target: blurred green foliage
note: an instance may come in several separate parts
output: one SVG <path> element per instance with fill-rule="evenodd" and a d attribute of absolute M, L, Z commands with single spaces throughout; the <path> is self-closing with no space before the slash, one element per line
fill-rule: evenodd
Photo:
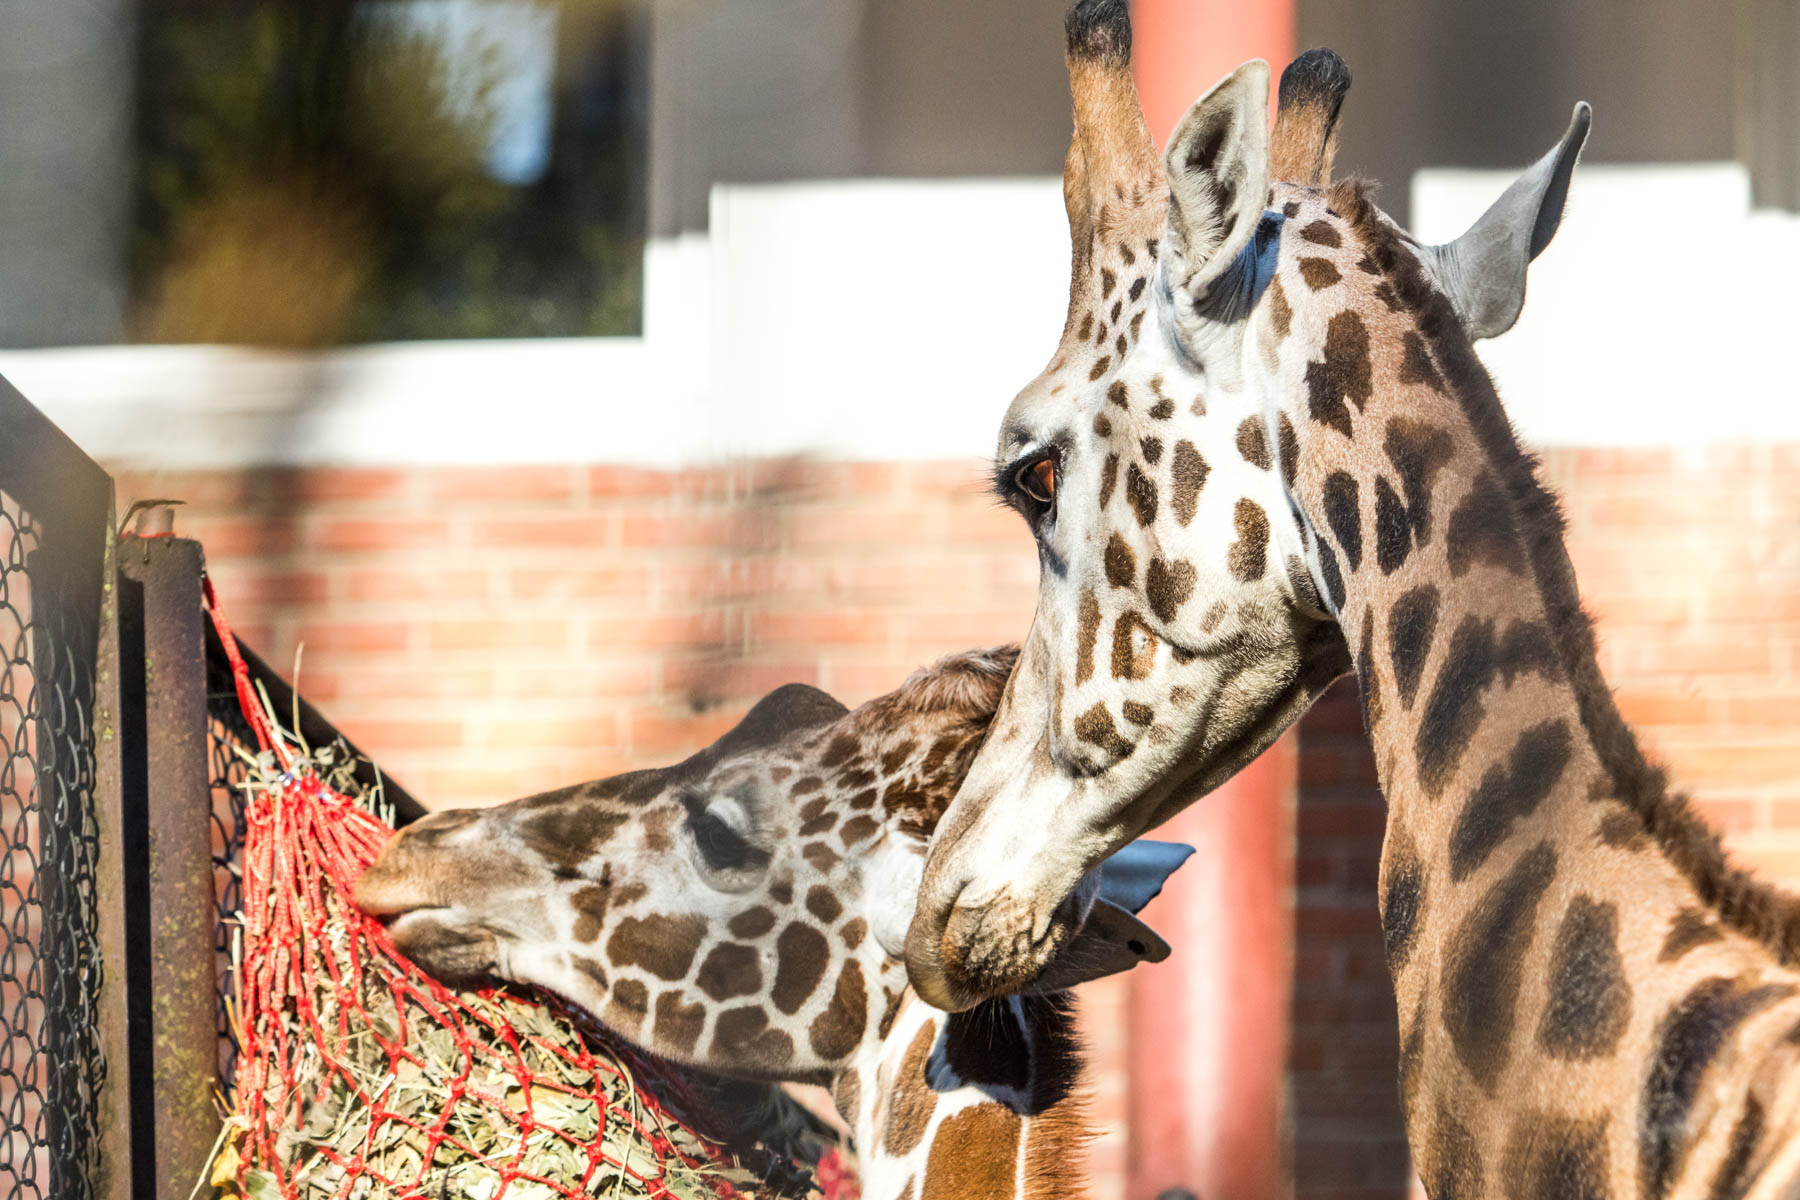
<path fill-rule="evenodd" d="M 428 22 L 404 20 L 406 0 L 231 0 L 146 7 L 142 14 L 136 151 L 137 189 L 131 258 L 135 336 L 150 341 L 215 341 L 298 347 L 379 340 L 633 334 L 641 327 L 645 109 L 641 21 L 631 6 L 592 2 L 557 11 L 548 167 L 529 184 L 497 179 L 488 164 L 503 62 L 452 62 Z M 536 9 L 526 0 L 473 0 Z"/>

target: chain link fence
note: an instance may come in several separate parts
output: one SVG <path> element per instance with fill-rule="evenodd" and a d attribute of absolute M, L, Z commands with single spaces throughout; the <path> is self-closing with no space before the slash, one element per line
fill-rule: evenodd
<path fill-rule="evenodd" d="M 98 593 L 78 595 L 99 573 L 81 569 L 73 540 L 79 522 L 29 506 L 36 498 L 0 473 L 0 1115 L 6 1127 L 0 1142 L 0 1200 L 81 1200 L 93 1194 L 92 1177 L 102 1123 L 100 1099 L 107 1068 L 101 1051 L 101 987 L 104 977 L 97 896 L 99 840 L 96 806 L 95 705 Z M 97 537 L 86 549 L 97 559 L 103 546 Z M 10 431 L 0 420 L 0 440 Z"/>

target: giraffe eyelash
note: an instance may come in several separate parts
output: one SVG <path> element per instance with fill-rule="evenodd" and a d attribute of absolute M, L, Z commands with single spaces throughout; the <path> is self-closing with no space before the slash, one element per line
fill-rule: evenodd
<path fill-rule="evenodd" d="M 1053 444 L 1029 451 L 996 470 L 992 482 L 993 490 L 1002 502 L 1019 510 L 1034 524 L 1053 510 L 1057 491 L 1061 481 L 1062 454 L 1059 447 Z"/>

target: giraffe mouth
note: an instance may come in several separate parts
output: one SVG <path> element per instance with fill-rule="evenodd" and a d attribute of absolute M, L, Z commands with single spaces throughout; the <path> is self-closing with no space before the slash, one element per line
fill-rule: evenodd
<path fill-rule="evenodd" d="M 492 931 L 455 919 L 455 910 L 442 907 L 422 907 L 396 913 L 378 914 L 399 952 L 428 974 L 451 987 L 467 987 L 487 982 L 501 974 L 501 943 Z"/>

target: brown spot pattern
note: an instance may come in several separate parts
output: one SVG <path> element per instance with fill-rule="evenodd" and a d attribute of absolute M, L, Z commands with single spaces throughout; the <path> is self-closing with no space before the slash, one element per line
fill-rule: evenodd
<path fill-rule="evenodd" d="M 1103 558 L 1105 573 L 1110 584 L 1115 587 L 1130 588 L 1135 581 L 1135 557 L 1131 549 L 1118 534 L 1114 533 L 1110 536 Z"/>
<path fill-rule="evenodd" d="M 1080 739 L 1099 748 L 1114 760 L 1128 757 L 1134 749 L 1134 744 L 1120 735 L 1110 713 L 1104 703 L 1098 703 L 1074 719 L 1074 731 Z"/>
<path fill-rule="evenodd" d="M 700 1002 L 689 1003 L 685 1001 L 681 989 L 671 989 L 660 994 L 656 1001 L 653 1029 L 656 1040 L 661 1044 L 658 1048 L 664 1052 L 672 1051 L 681 1055 L 691 1055 L 705 1023 L 706 1009 Z"/>
<path fill-rule="evenodd" d="M 714 947 L 703 961 L 696 980 L 699 987 L 712 999 L 720 1001 L 757 992 L 763 986 L 759 954 L 754 948 L 740 943 L 728 942 Z"/>
<path fill-rule="evenodd" d="M 1076 684 L 1084 683 L 1093 675 L 1094 653 L 1102 613 L 1092 589 L 1084 589 L 1078 607 Z"/>
<path fill-rule="evenodd" d="M 1266 568 L 1266 553 L 1270 530 L 1266 515 L 1260 506 L 1248 498 L 1241 498 L 1237 501 L 1234 518 L 1238 538 L 1229 551 L 1228 564 L 1232 574 L 1241 580 L 1248 582 L 1261 578 Z"/>
<path fill-rule="evenodd" d="M 1190 523 L 1196 513 L 1198 497 L 1207 479 L 1210 467 L 1190 440 L 1180 440 L 1174 447 L 1171 464 L 1171 503 L 1178 523 L 1184 527 Z"/>
<path fill-rule="evenodd" d="M 706 918 L 697 915 L 671 916 L 654 914 L 642 918 L 626 917 L 621 920 L 607 944 L 606 957 L 617 967 L 637 966 L 662 979 L 677 980 L 686 975 L 707 928 Z"/>
<path fill-rule="evenodd" d="M 1260 469 L 1266 470 L 1273 464 L 1266 432 L 1262 421 L 1258 416 L 1247 417 L 1239 426 L 1236 435 L 1236 443 L 1239 453 L 1246 461 Z"/>
<path fill-rule="evenodd" d="M 1180 608 L 1193 594 L 1197 573 L 1192 563 L 1180 560 L 1168 562 L 1160 558 L 1152 558 L 1147 569 L 1145 588 L 1146 597 L 1154 615 L 1164 623 L 1172 620 Z"/>
<path fill-rule="evenodd" d="M 926 1073 L 932 1047 L 936 1039 L 937 1023 L 928 1021 L 916 1032 L 888 1089 L 891 1100 L 889 1119 L 883 1138 L 883 1149 L 892 1157 L 903 1157 L 915 1150 L 923 1139 L 935 1101 Z"/>
<path fill-rule="evenodd" d="M 778 1010 L 788 1016 L 796 1013 L 816 989 L 826 970 L 830 950 L 825 938 L 816 928 L 802 922 L 792 922 L 784 928 L 777 941 L 778 968 L 776 978 L 770 995 Z"/>
<path fill-rule="evenodd" d="M 736 914 L 728 922 L 727 927 L 732 936 L 747 939 L 760 937 L 774 927 L 775 916 L 768 908 L 759 906 Z"/>
<path fill-rule="evenodd" d="M 1148 528 L 1156 517 L 1158 502 L 1156 487 L 1134 461 L 1128 464 L 1126 474 L 1126 496 L 1140 526 Z"/>
<path fill-rule="evenodd" d="M 1298 259 L 1298 266 L 1305 283 L 1313 290 L 1322 290 L 1339 282 L 1341 278 L 1341 273 L 1336 265 L 1327 259 L 1313 256 L 1305 256 Z"/>
<path fill-rule="evenodd" d="M 1148 626 L 1136 612 L 1126 611 L 1117 618 L 1114 627 L 1111 668 L 1113 676 L 1120 679 L 1140 679 L 1147 678 L 1153 665 L 1158 640 Z M 1143 635 L 1143 647 L 1140 651 L 1134 646 L 1138 632 Z"/>
<path fill-rule="evenodd" d="M 649 1001 L 648 988 L 641 982 L 634 979 L 624 979 L 617 982 L 610 991 L 608 1004 L 603 1018 L 606 1025 L 628 1036 L 636 1035 L 648 1010 Z"/>
<path fill-rule="evenodd" d="M 941 1123 L 931 1145 L 921 1200 L 968 1200 L 974 1196 L 1002 1200 L 1013 1195 L 1022 1122 L 1016 1114 L 999 1103 L 987 1102 L 960 1111 Z"/>
<path fill-rule="evenodd" d="M 808 911 L 822 922 L 828 924 L 835 922 L 842 912 L 842 904 L 831 890 L 823 885 L 814 885 L 808 891 L 805 904 Z"/>
<path fill-rule="evenodd" d="M 840 971 L 828 1006 L 814 1019 L 809 1029 L 809 1042 L 815 1054 L 827 1062 L 845 1058 L 853 1052 L 861 1041 L 868 1020 L 868 997 L 860 964 L 853 960 L 846 963 Z"/>

